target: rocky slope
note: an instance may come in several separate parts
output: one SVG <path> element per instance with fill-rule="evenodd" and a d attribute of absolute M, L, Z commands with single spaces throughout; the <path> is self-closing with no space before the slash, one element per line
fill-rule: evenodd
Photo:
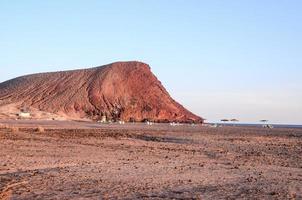
<path fill-rule="evenodd" d="M 2 110 L 2 117 L 6 115 L 5 111 L 17 112 L 24 108 L 29 109 L 33 116 L 40 116 L 46 113 L 51 114 L 69 119 L 83 119 L 100 120 L 104 115 L 108 119 L 130 121 L 137 121 L 150 120 L 160 122 L 168 121 L 185 122 L 202 122 L 203 119 L 191 113 L 178 103 L 172 99 L 161 83 L 153 74 L 148 65 L 140 62 L 118 62 L 107 65 L 88 69 L 37 74 L 20 77 L 4 82 L 0 84 L 0 113 Z M 38 115 L 39 112 L 43 114 Z"/>

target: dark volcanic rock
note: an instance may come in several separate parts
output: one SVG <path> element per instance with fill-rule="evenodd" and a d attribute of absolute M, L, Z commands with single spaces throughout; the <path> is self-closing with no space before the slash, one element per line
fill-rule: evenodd
<path fill-rule="evenodd" d="M 153 74 L 148 65 L 140 62 L 118 62 L 103 66 L 89 69 L 36 74 L 24 76 L 7 81 L 0 84 L 0 107 L 11 105 L 17 106 L 19 108 L 24 107 L 31 108 L 75 119 L 81 119 L 85 118 L 95 120 L 99 120 L 101 116 L 105 116 L 109 119 L 131 121 L 138 121 L 149 120 L 161 122 L 177 121 L 178 122 L 202 122 L 203 119 L 191 113 L 178 103 L 172 99 L 161 83 Z"/>

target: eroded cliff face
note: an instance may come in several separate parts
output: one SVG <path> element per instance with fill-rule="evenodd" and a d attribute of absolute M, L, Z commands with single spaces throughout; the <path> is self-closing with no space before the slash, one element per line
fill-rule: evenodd
<path fill-rule="evenodd" d="M 0 84 L 0 108 L 5 106 L 15 110 L 20 109 L 25 107 L 31 110 L 50 113 L 72 119 L 84 119 L 99 120 L 103 115 L 112 120 L 139 121 L 147 120 L 159 122 L 192 122 L 199 123 L 203 121 L 201 117 L 196 116 L 172 99 L 161 83 L 154 75 L 151 71 L 149 65 L 139 62 L 118 62 L 103 66 L 89 69 L 36 74 L 20 77 L 4 82 Z"/>

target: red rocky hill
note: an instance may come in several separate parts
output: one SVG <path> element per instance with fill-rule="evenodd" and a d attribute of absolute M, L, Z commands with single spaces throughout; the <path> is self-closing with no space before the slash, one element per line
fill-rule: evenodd
<path fill-rule="evenodd" d="M 88 69 L 47 73 L 43 73 L 19 77 L 0 84 L 0 108 L 8 108 L 11 110 L 16 110 L 24 108 L 37 112 L 43 112 L 50 113 L 70 119 L 85 119 L 98 120 L 105 116 L 109 119 L 115 120 L 134 121 L 138 121 L 149 120 L 159 122 L 202 122 L 203 120 L 189 111 L 172 99 L 161 83 L 154 75 L 151 71 L 149 65 L 139 62 L 118 62 L 104 66 Z"/>

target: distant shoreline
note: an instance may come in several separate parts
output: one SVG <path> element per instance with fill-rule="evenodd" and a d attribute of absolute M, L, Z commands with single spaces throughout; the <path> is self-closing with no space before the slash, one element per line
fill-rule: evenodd
<path fill-rule="evenodd" d="M 241 123 L 204 123 L 206 124 L 213 125 L 218 124 L 216 125 L 228 126 L 237 127 L 235 126 L 240 127 L 262 127 L 263 125 L 263 124 Z M 286 124 L 276 124 L 266 123 L 271 125 L 275 128 L 302 128 L 302 125 Z"/>
<path fill-rule="evenodd" d="M 0 126 L 3 125 L 9 125 L 23 127 L 31 127 L 42 126 L 45 128 L 69 128 L 73 129 L 82 128 L 86 129 L 107 127 L 111 125 L 113 127 L 119 128 L 121 127 L 125 128 L 133 126 L 146 126 L 146 123 L 127 123 L 123 125 L 121 125 L 117 123 L 110 123 L 106 124 L 89 121 L 75 121 L 71 120 L 65 121 L 66 120 L 61 121 L 57 120 L 34 120 L 36 119 L 30 120 L 20 120 L 4 119 L 0 119 Z M 235 123 L 206 123 L 202 124 L 195 124 L 196 127 L 209 126 L 216 127 L 220 126 L 225 127 L 236 127 L 241 128 L 239 127 L 246 128 L 262 128 L 263 124 Z M 272 124 L 266 123 L 273 126 L 273 128 L 296 129 L 302 129 L 302 125 L 282 124 Z M 154 126 L 172 126 L 168 123 L 155 123 Z M 187 126 L 192 126 L 189 124 L 181 124 Z"/>

